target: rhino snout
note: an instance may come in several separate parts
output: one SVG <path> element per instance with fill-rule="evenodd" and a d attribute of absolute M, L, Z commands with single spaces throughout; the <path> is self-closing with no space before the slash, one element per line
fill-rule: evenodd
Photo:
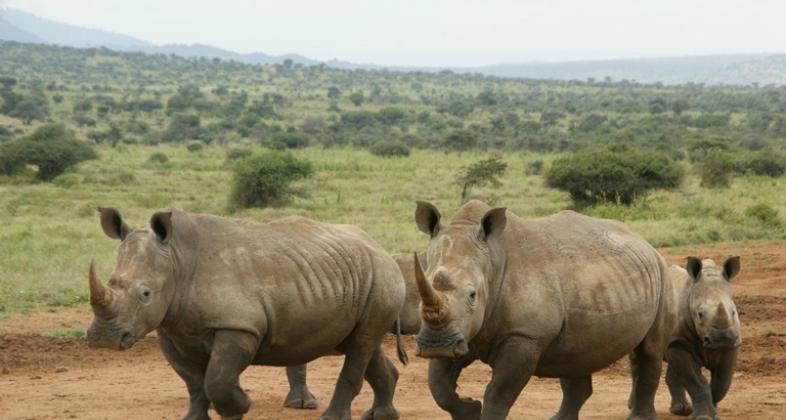
<path fill-rule="evenodd" d="M 92 347 L 108 348 L 125 350 L 133 346 L 137 340 L 134 334 L 130 331 L 118 326 L 116 322 L 96 319 L 87 330 L 86 337 L 88 344 Z"/>
<path fill-rule="evenodd" d="M 444 330 L 433 330 L 429 328 L 423 328 L 416 338 L 416 355 L 425 358 L 452 358 L 465 355 L 469 352 L 468 345 L 462 334 L 456 331 Z"/>
<path fill-rule="evenodd" d="M 738 333 L 729 327 L 728 329 L 716 330 L 711 331 L 703 337 L 703 343 L 705 348 L 712 349 L 735 348 L 741 346 L 741 339 Z"/>

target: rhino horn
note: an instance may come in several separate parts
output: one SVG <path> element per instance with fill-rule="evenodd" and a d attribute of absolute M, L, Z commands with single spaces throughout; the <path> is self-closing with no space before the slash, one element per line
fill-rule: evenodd
<path fill-rule="evenodd" d="M 105 306 L 108 304 L 111 297 L 110 292 L 97 276 L 95 270 L 95 262 L 93 258 L 91 261 L 89 273 L 89 278 L 90 304 L 93 306 Z"/>
<path fill-rule="evenodd" d="M 716 328 L 722 329 L 729 328 L 730 324 L 729 316 L 727 311 L 723 302 L 719 302 L 716 312 L 713 325 Z"/>
<path fill-rule="evenodd" d="M 422 302 L 422 314 L 425 321 L 432 324 L 442 324 L 445 318 L 444 303 L 443 299 L 433 287 L 427 282 L 418 258 L 417 253 L 414 254 L 415 274 L 416 283 Z"/>

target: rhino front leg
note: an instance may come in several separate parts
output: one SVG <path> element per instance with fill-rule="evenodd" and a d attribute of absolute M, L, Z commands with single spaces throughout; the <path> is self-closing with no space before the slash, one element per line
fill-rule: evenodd
<path fill-rule="evenodd" d="M 736 363 L 737 351 L 736 349 L 723 354 L 721 357 L 720 363 L 711 370 L 711 382 L 710 382 L 713 404 L 717 407 L 718 403 L 725 397 L 730 387 Z"/>
<path fill-rule="evenodd" d="M 691 418 L 698 419 L 718 419 L 715 407 L 712 401 L 712 396 L 711 389 L 709 384 L 701 373 L 701 367 L 689 352 L 679 348 L 669 348 L 666 352 L 666 359 L 669 365 L 669 370 L 674 370 L 673 378 L 674 382 L 681 385 L 689 394 L 694 407 Z"/>
<path fill-rule="evenodd" d="M 463 369 L 474 361 L 474 357 L 466 356 L 460 358 L 450 359 L 433 359 L 429 360 L 428 383 L 432 395 L 439 407 L 451 414 L 452 420 L 478 420 L 481 414 L 482 408 L 481 402 L 468 398 L 461 398 L 456 392 L 458 378 Z"/>
<path fill-rule="evenodd" d="M 552 420 L 578 420 L 578 415 L 581 408 L 586 401 L 593 393 L 591 375 L 579 378 L 561 378 L 560 383 L 563 394 L 562 402 L 558 413 L 550 419 Z"/>
<path fill-rule="evenodd" d="M 507 340 L 498 350 L 498 354 L 492 363 L 492 378 L 485 391 L 481 420 L 502 420 L 507 418 L 510 409 L 531 377 L 536 368 L 540 353 L 538 345 L 531 340 L 515 337 Z"/>
<path fill-rule="evenodd" d="M 670 407 L 669 411 L 673 414 L 680 416 L 688 416 L 693 412 L 693 408 L 686 396 L 686 391 L 679 376 L 681 375 L 672 365 L 668 365 L 666 373 L 666 381 L 671 397 Z"/>
<path fill-rule="evenodd" d="M 303 364 L 304 365 L 290 366 L 286 368 L 287 377 L 290 389 L 284 403 L 285 407 L 297 409 L 316 409 L 318 404 L 314 396 L 307 387 L 307 365 Z"/>
<path fill-rule="evenodd" d="M 245 332 L 237 331 L 220 330 L 215 332 L 212 350 L 205 377 L 204 389 L 208 398 L 213 404 L 217 412 L 226 420 L 232 420 L 241 419 L 250 408 L 250 400 L 239 384 L 239 376 L 251 363 L 257 351 L 259 340 L 253 335 Z"/>
<path fill-rule="evenodd" d="M 208 415 L 209 401 L 204 391 L 204 374 L 207 364 L 207 357 L 200 357 L 198 352 L 192 353 L 181 351 L 169 337 L 163 333 L 159 333 L 159 345 L 165 357 L 176 372 L 186 384 L 189 395 L 189 410 L 182 420 L 211 420 Z"/>

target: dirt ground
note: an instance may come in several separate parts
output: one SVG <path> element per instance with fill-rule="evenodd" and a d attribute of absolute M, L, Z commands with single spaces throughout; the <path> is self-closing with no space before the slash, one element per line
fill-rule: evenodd
<path fill-rule="evenodd" d="M 87 327 L 92 317 L 88 312 L 68 311 L 12 317 L 0 323 L 0 419 L 115 419 L 120 418 L 179 419 L 187 409 L 187 396 L 185 386 L 163 358 L 153 334 L 128 351 L 121 352 L 88 348 L 83 339 L 43 337 L 42 332 Z M 720 263 L 728 254 L 742 255 L 743 272 L 735 283 L 735 297 L 743 325 L 743 340 L 737 372 L 729 394 L 719 407 L 719 414 L 726 419 L 786 419 L 786 242 L 750 245 L 726 244 L 686 247 L 662 250 L 670 262 L 682 264 L 686 255 L 710 256 Z M 240 379 L 253 401 L 247 419 L 317 419 L 320 412 L 285 409 L 281 405 L 287 389 L 283 368 L 250 367 Z M 408 336 L 405 341 L 411 357 L 411 365 L 399 368 L 401 374 L 396 395 L 396 404 L 402 419 L 442 419 L 450 418 L 435 405 L 426 387 L 426 362 L 414 356 L 414 340 Z M 619 419 L 627 416 L 626 401 L 630 386 L 625 359 L 593 376 L 594 393 L 582 410 L 582 419 Z M 512 409 L 511 419 L 540 419 L 549 417 L 557 410 L 561 396 L 558 380 L 533 378 Z M 326 406 L 342 362 L 341 357 L 325 357 L 309 365 L 309 383 L 322 407 Z M 479 361 L 466 370 L 460 379 L 460 394 L 480 399 L 491 371 Z M 371 404 L 372 394 L 367 384 L 353 404 L 353 415 L 357 418 Z M 657 396 L 656 406 L 661 419 L 677 419 L 668 413 L 668 392 L 662 383 Z M 395 355 L 393 340 L 388 338 L 386 348 L 391 359 Z"/>

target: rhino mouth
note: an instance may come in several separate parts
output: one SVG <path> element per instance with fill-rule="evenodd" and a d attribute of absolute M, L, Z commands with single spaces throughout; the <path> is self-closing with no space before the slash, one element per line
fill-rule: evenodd
<path fill-rule="evenodd" d="M 432 330 L 426 327 L 422 329 L 416 338 L 416 355 L 425 358 L 453 358 L 466 355 L 469 351 L 467 343 L 462 334 L 456 331 L 446 332 Z"/>

